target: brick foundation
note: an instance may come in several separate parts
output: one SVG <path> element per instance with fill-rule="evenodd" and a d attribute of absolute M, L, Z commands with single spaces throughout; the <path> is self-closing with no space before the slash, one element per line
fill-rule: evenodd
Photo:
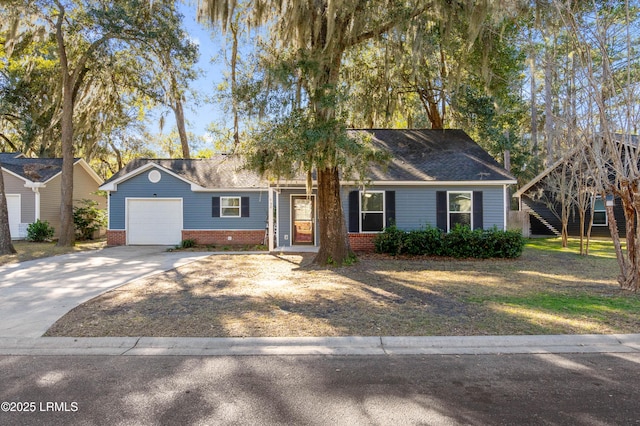
<path fill-rule="evenodd" d="M 107 244 L 109 246 L 115 246 L 126 245 L 126 230 L 106 230 Z"/>
<path fill-rule="evenodd" d="M 197 244 L 208 245 L 206 244 L 221 245 L 245 245 L 264 244 L 265 232 L 264 230 L 235 230 L 231 231 L 219 230 L 182 230 L 182 240 L 190 239 L 195 240 Z M 228 237 L 232 238 L 230 241 Z"/>
<path fill-rule="evenodd" d="M 377 234 L 367 234 L 353 233 L 349 233 L 349 239 L 350 245 L 352 250 L 356 252 L 367 252 L 371 253 L 375 251 L 375 246 L 373 241 Z"/>

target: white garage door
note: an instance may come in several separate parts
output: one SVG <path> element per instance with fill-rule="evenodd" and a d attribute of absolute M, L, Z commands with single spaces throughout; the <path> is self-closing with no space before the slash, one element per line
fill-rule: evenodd
<path fill-rule="evenodd" d="M 181 232 L 183 224 L 182 203 L 182 199 L 127 199 L 127 244 L 132 245 L 175 245 L 180 243 L 181 239 Z"/>
<path fill-rule="evenodd" d="M 21 198 L 19 194 L 6 194 L 7 205 L 8 209 L 8 216 L 11 238 L 15 239 L 19 238 L 19 225 L 21 221 Z"/>

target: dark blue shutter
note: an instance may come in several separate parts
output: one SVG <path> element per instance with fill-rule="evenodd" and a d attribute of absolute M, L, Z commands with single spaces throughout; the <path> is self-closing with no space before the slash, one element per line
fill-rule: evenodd
<path fill-rule="evenodd" d="M 446 232 L 447 230 L 447 191 L 436 191 L 436 226 L 440 229 Z"/>
<path fill-rule="evenodd" d="M 385 196 L 385 204 L 386 222 L 385 226 L 388 227 L 396 224 L 396 219 L 395 221 L 396 214 L 395 191 L 386 191 Z"/>
<path fill-rule="evenodd" d="M 472 222 L 474 226 L 474 229 L 483 229 L 483 191 L 473 191 L 473 217 Z"/>
<path fill-rule="evenodd" d="M 360 214 L 359 207 L 359 191 L 351 191 L 349 194 L 349 224 L 348 228 L 349 232 L 355 233 L 359 233 L 359 218 Z"/>
<path fill-rule="evenodd" d="M 213 197 L 212 200 L 212 217 L 220 217 L 220 197 Z"/>
<path fill-rule="evenodd" d="M 248 197 L 241 197 L 241 217 L 250 217 L 250 198 Z"/>

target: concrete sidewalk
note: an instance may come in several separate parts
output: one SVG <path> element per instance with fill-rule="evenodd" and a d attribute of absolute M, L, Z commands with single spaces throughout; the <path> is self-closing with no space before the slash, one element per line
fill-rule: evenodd
<path fill-rule="evenodd" d="M 527 336 L 409 337 L 306 337 L 284 338 L 153 338 L 149 337 L 93 338 L 54 337 L 34 338 L 0 338 L 0 355 L 95 355 L 130 356 L 218 356 L 261 355 L 418 355 L 448 354 L 452 355 L 575 353 L 640 353 L 640 334 L 620 335 L 549 335 Z"/>
<path fill-rule="evenodd" d="M 81 252 L 0 266 L 0 337 L 38 337 L 44 334 L 48 328 L 71 309 L 102 293 L 132 281 L 177 267 L 210 255 L 210 253 L 167 252 L 165 246 L 121 246 L 94 251 Z"/>

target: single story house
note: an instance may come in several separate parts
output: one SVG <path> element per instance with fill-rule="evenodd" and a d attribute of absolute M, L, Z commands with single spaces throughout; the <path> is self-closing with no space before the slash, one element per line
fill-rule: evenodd
<path fill-rule="evenodd" d="M 518 200 L 519 210 L 525 214 L 527 219 L 523 225 L 527 229 L 523 229 L 523 235 L 554 236 L 561 236 L 562 225 L 561 214 L 562 208 L 560 203 L 554 200 L 554 196 L 547 183 L 552 174 L 560 170 L 566 158 L 562 158 L 547 168 L 528 183 L 524 185 L 512 196 Z M 608 214 L 606 210 L 605 202 L 600 195 L 595 194 L 594 207 L 594 219 L 591 231 L 591 236 L 600 237 L 610 237 L 609 222 Z M 624 238 L 626 231 L 626 225 L 621 200 L 614 198 L 614 213 L 620 236 Z M 580 221 L 578 212 L 576 207 L 572 207 L 567 226 L 568 235 L 574 237 L 580 237 Z M 591 212 L 589 207 L 586 212 L 587 216 L 586 221 L 588 222 Z"/>
<path fill-rule="evenodd" d="M 0 165 L 2 170 L 8 207 L 9 224 L 12 239 L 26 239 L 28 225 L 39 219 L 43 221 L 48 221 L 55 230 L 55 238 L 60 227 L 61 187 L 61 180 L 62 158 L 29 158 L 20 153 L 0 153 Z M 74 200 L 89 199 L 97 201 L 102 209 L 107 207 L 104 197 L 95 194 L 103 181 L 83 159 L 75 159 L 74 166 L 74 187 L 73 196 Z"/>
<path fill-rule="evenodd" d="M 319 245 L 319 229 L 316 206 L 316 190 L 307 195 L 305 179 L 269 182 L 252 172 L 242 169 L 242 159 L 231 155 L 218 155 L 210 159 L 175 160 L 143 159 L 134 160 L 100 187 L 108 192 L 109 227 L 107 233 L 108 244 L 153 244 L 174 245 L 191 238 L 202 244 L 266 244 L 270 250 Z M 354 181 L 342 181 L 342 202 L 352 247 L 356 250 L 372 250 L 374 236 L 391 223 L 406 231 L 432 225 L 448 231 L 457 224 L 465 224 L 475 228 L 489 228 L 507 229 L 508 186 L 516 183 L 515 179 L 462 130 L 351 130 L 370 133 L 374 147 L 390 151 L 392 159 L 388 165 L 371 167 L 365 187 Z"/>

